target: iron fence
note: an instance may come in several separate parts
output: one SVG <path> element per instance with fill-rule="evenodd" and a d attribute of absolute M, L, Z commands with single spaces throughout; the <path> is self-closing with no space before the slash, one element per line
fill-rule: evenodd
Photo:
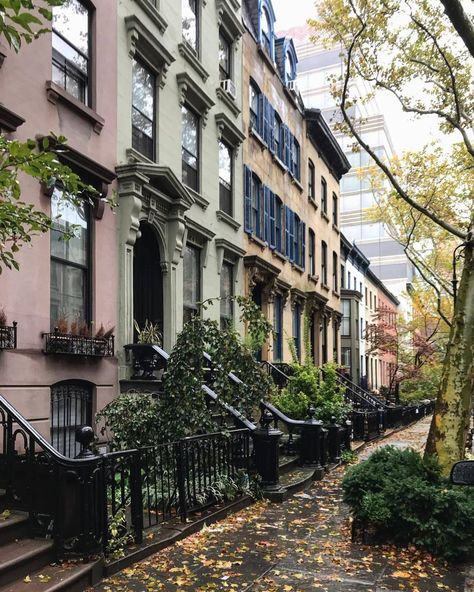
<path fill-rule="evenodd" d="M 44 353 L 49 354 L 74 355 L 78 356 L 99 357 L 112 357 L 114 354 L 114 336 L 102 337 L 94 337 L 60 333 L 58 329 L 50 333 L 42 333 L 45 341 Z"/>
<path fill-rule="evenodd" d="M 17 345 L 17 323 L 13 322 L 12 326 L 5 325 L 0 327 L 0 350 L 5 349 L 16 349 Z"/>

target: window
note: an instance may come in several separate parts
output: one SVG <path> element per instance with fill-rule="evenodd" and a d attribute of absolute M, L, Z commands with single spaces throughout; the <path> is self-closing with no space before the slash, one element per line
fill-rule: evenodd
<path fill-rule="evenodd" d="M 326 215 L 327 213 L 327 183 L 324 177 L 321 177 L 321 209 Z"/>
<path fill-rule="evenodd" d="M 292 335 L 295 348 L 297 354 L 298 360 L 301 360 L 301 307 L 299 304 L 295 304 L 293 309 L 292 330 Z"/>
<path fill-rule="evenodd" d="M 181 110 L 182 116 L 182 182 L 198 192 L 199 186 L 199 117 L 190 109 L 186 106 L 182 106 Z"/>
<path fill-rule="evenodd" d="M 286 84 L 287 82 L 295 79 L 296 77 L 296 70 L 292 54 L 288 51 L 287 50 L 285 57 L 285 80 Z"/>
<path fill-rule="evenodd" d="M 368 290 L 366 286 L 365 288 L 365 295 L 364 299 L 365 305 L 366 307 L 368 303 Z"/>
<path fill-rule="evenodd" d="M 231 79 L 231 44 L 227 38 L 220 32 L 219 35 L 219 79 L 222 80 Z"/>
<path fill-rule="evenodd" d="M 273 330 L 273 357 L 274 361 L 281 361 L 283 357 L 283 300 L 281 295 L 277 294 L 274 299 L 273 310 L 274 315 Z"/>
<path fill-rule="evenodd" d="M 310 228 L 309 233 L 309 271 L 310 275 L 314 277 L 316 274 L 315 248 L 315 234 Z"/>
<path fill-rule="evenodd" d="M 359 282 L 359 291 L 362 297 L 363 290 L 362 289 L 362 282 Z"/>
<path fill-rule="evenodd" d="M 333 217 L 332 221 L 335 227 L 336 226 L 337 228 L 338 222 L 338 198 L 337 196 L 334 192 L 332 195 L 332 205 L 333 209 L 332 211 Z"/>
<path fill-rule="evenodd" d="M 283 207 L 281 199 L 278 196 L 274 195 L 275 211 L 275 247 L 278 252 L 282 254 L 283 250 L 282 232 L 283 226 L 282 222 L 283 214 Z"/>
<path fill-rule="evenodd" d="M 350 369 L 351 369 L 351 348 L 343 347 L 341 349 L 341 359 L 342 365 Z"/>
<path fill-rule="evenodd" d="M 328 360 L 327 336 L 328 324 L 326 317 L 323 317 L 323 322 L 322 320 L 323 325 L 322 330 L 322 336 L 321 340 L 322 346 L 322 363 L 324 364 L 329 361 Z"/>
<path fill-rule="evenodd" d="M 274 118 L 274 134 L 273 132 L 274 140 L 274 147 L 276 156 L 281 160 L 283 160 L 282 151 L 281 132 L 282 134 L 282 123 L 280 118 L 275 111 Z"/>
<path fill-rule="evenodd" d="M 315 167 L 312 161 L 308 159 L 308 198 L 312 200 L 313 201 L 315 201 Z"/>
<path fill-rule="evenodd" d="M 293 215 L 294 223 L 294 234 L 293 238 L 294 244 L 294 260 L 297 265 L 301 265 L 301 228 L 302 224 L 300 218 L 295 212 Z"/>
<path fill-rule="evenodd" d="M 219 205 L 220 209 L 230 215 L 233 215 L 232 192 L 232 159 L 233 151 L 228 145 L 221 141 L 219 141 Z"/>
<path fill-rule="evenodd" d="M 261 94 L 260 91 L 253 81 L 251 79 L 249 87 L 249 98 L 250 120 L 250 126 L 254 131 L 258 132 L 259 128 L 259 98 Z"/>
<path fill-rule="evenodd" d="M 341 304 L 342 319 L 341 326 L 341 335 L 344 337 L 349 337 L 351 334 L 350 325 L 351 327 L 351 305 L 350 300 L 346 299 L 342 299 Z"/>
<path fill-rule="evenodd" d="M 90 101 L 89 79 L 90 75 L 90 17 L 88 9 L 78 0 L 69 0 L 62 5 L 54 8 L 52 27 L 53 31 L 52 42 L 52 78 L 54 82 L 84 104 L 88 105 Z"/>
<path fill-rule="evenodd" d="M 267 54 L 270 58 L 273 58 L 273 39 L 272 26 L 268 12 L 266 8 L 262 6 L 261 15 L 261 29 L 262 43 L 265 50 Z"/>
<path fill-rule="evenodd" d="M 374 309 L 377 310 L 377 300 L 375 294 L 374 297 Z"/>
<path fill-rule="evenodd" d="M 344 265 L 342 265 L 340 266 L 341 278 L 341 288 L 342 290 L 345 286 L 345 269 Z"/>
<path fill-rule="evenodd" d="M 327 286 L 327 279 L 328 281 L 327 274 L 327 244 L 323 241 L 322 240 L 321 247 L 321 281 L 322 285 Z"/>
<path fill-rule="evenodd" d="M 294 136 L 291 136 L 291 162 L 290 171 L 296 179 L 300 180 L 300 147 L 298 142 Z"/>
<path fill-rule="evenodd" d="M 155 100 L 155 76 L 141 64 L 133 59 L 132 76 L 132 147 L 151 160 L 154 160 Z"/>
<path fill-rule="evenodd" d="M 357 279 L 355 276 L 353 279 L 353 287 L 354 291 L 357 291 Z"/>
<path fill-rule="evenodd" d="M 257 237 L 261 238 L 263 229 L 262 218 L 262 186 L 260 181 L 258 177 L 254 174 L 252 174 L 251 184 L 252 206 L 252 228 L 253 232 Z"/>
<path fill-rule="evenodd" d="M 198 10 L 198 0 L 182 0 L 182 32 L 183 38 L 194 51 L 197 55 L 199 51 L 199 45 L 198 41 L 199 33 Z"/>
<path fill-rule="evenodd" d="M 222 329 L 233 326 L 233 302 L 231 298 L 233 295 L 233 280 L 234 272 L 233 265 L 225 260 L 222 265 L 220 277 L 220 325 Z"/>
<path fill-rule="evenodd" d="M 334 291 L 334 292 L 338 292 L 338 257 L 337 253 L 333 251 L 333 260 L 332 265 L 333 263 L 332 272 L 333 285 L 332 287 Z"/>
<path fill-rule="evenodd" d="M 60 318 L 65 318 L 70 321 L 89 322 L 90 290 L 89 255 L 90 245 L 89 220 L 89 209 L 86 203 L 77 206 L 61 201 L 62 193 L 60 189 L 55 188 L 51 200 L 51 217 L 54 221 L 51 233 L 51 282 L 50 321 L 53 329 Z M 62 240 L 65 232 L 71 232 L 72 225 L 76 227 L 73 237 L 68 240 Z"/>
<path fill-rule="evenodd" d="M 51 388 L 51 442 L 54 448 L 65 456 L 73 458 L 79 454 L 81 450 L 81 445 L 75 441 L 75 433 L 77 428 L 84 425 L 92 425 L 92 390 L 89 384 L 79 381 L 75 382 L 70 381 L 55 384 Z"/>
<path fill-rule="evenodd" d="M 351 273 L 352 272 L 348 271 L 347 276 L 347 287 L 350 291 L 351 287 Z"/>
<path fill-rule="evenodd" d="M 199 302 L 201 298 L 201 267 L 200 260 L 201 250 L 193 245 L 187 244 L 184 249 L 183 262 L 183 322 L 186 323 L 199 313 Z"/>

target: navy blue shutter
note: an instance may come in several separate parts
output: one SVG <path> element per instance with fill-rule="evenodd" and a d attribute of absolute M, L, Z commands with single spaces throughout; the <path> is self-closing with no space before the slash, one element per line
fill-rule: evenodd
<path fill-rule="evenodd" d="M 254 230 L 254 232 L 258 238 L 262 238 L 262 218 L 263 214 L 262 201 L 262 184 L 258 184 L 257 194 L 254 198 L 256 202 L 256 208 L 257 212 L 256 219 L 256 227 Z"/>
<path fill-rule="evenodd" d="M 306 225 L 307 224 L 303 223 L 301 224 L 302 230 L 302 238 L 301 242 L 302 246 L 301 257 L 301 266 L 304 270 L 305 269 L 306 257 Z"/>
<path fill-rule="evenodd" d="M 283 230 L 282 226 L 283 216 L 283 208 L 280 200 L 276 196 L 275 200 L 276 220 L 276 246 L 277 250 L 281 253 L 283 252 L 282 237 Z"/>
<path fill-rule="evenodd" d="M 270 152 L 273 154 L 275 153 L 275 112 L 270 102 L 268 102 L 268 143 Z"/>
<path fill-rule="evenodd" d="M 269 242 L 270 248 L 274 249 L 276 246 L 276 198 L 275 194 L 271 193 L 270 198 L 270 208 L 269 219 L 270 227 L 269 238 Z"/>
<path fill-rule="evenodd" d="M 285 254 L 289 259 L 290 255 L 290 218 L 289 214 L 290 210 L 289 209 L 285 204 L 284 209 L 284 217 L 285 239 Z"/>
<path fill-rule="evenodd" d="M 293 238 L 294 246 L 294 261 L 298 266 L 300 263 L 300 227 L 301 225 L 299 217 L 294 213 L 294 234 Z"/>
<path fill-rule="evenodd" d="M 244 226 L 245 232 L 252 233 L 252 171 L 248 166 L 244 166 Z"/>
<path fill-rule="evenodd" d="M 295 221 L 294 212 L 288 208 L 289 220 L 289 256 L 290 262 L 294 262 L 295 255 L 294 244 L 294 236 L 295 232 L 294 231 Z"/>
<path fill-rule="evenodd" d="M 262 237 L 264 241 L 269 242 L 269 226 L 270 204 L 270 190 L 267 186 L 263 186 L 263 235 Z"/>
<path fill-rule="evenodd" d="M 291 147 L 290 143 L 291 139 L 291 134 L 287 126 L 285 124 L 284 129 L 284 161 L 285 165 L 289 168 L 291 167 Z"/>
<path fill-rule="evenodd" d="M 258 98 L 258 125 L 257 127 L 259 135 L 263 138 L 264 134 L 264 116 L 266 105 L 266 97 L 262 94 L 260 94 Z"/>
<path fill-rule="evenodd" d="M 262 108 L 261 117 L 262 121 L 261 126 L 261 132 L 260 134 L 266 143 L 268 143 L 268 105 L 269 103 L 267 97 L 263 96 Z"/>

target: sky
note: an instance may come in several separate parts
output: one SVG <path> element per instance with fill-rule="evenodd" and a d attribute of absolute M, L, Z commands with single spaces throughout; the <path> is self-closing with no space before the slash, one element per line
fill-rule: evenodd
<path fill-rule="evenodd" d="M 386 93 L 377 96 L 377 102 L 384 115 L 391 138 L 398 153 L 408 150 L 415 150 L 421 148 L 428 140 L 439 138 L 439 134 L 436 124 L 436 118 L 424 117 L 415 121 L 412 116 L 403 113 L 396 99 Z M 314 0 L 272 0 L 276 18 L 276 27 L 277 31 L 304 24 L 308 17 L 315 17 Z"/>

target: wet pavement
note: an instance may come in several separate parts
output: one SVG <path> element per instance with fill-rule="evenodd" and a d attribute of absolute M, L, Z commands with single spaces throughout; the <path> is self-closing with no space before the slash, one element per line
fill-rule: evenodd
<path fill-rule="evenodd" d="M 271 592 L 309 591 L 314 590 L 329 592 L 390 592 L 401 591 L 424 592 L 474 592 L 464 573 L 468 569 L 461 566 L 450 566 L 414 549 L 401 549 L 390 546 L 372 547 L 351 542 L 349 511 L 342 501 L 341 478 L 345 469 L 338 468 L 304 492 L 297 494 L 281 504 L 258 503 L 229 517 L 122 571 L 96 587 L 96 592 L 208 591 Z M 360 456 L 366 457 L 376 448 L 389 443 L 422 449 L 429 426 L 428 418 L 380 442 L 367 446 Z"/>

